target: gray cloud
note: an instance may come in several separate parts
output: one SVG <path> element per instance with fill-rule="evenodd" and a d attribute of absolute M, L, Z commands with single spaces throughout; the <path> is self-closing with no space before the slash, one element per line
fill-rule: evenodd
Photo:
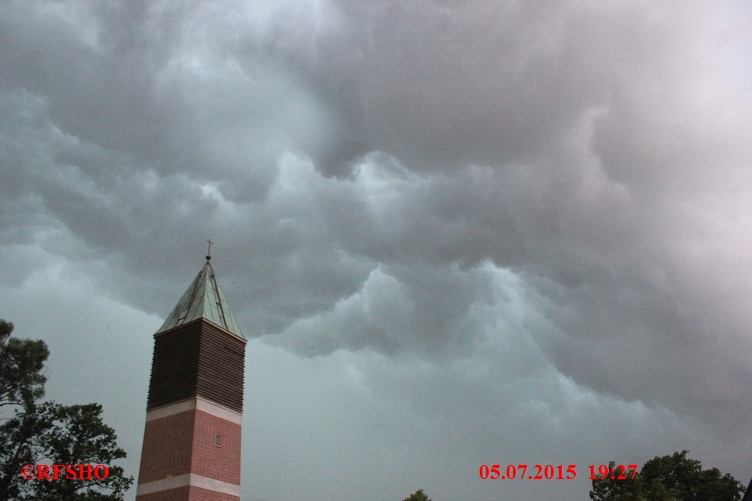
<path fill-rule="evenodd" d="M 0 279 L 9 310 L 1 314 L 34 334 L 57 326 L 39 303 L 56 304 L 72 293 L 91 306 L 89 321 L 105 324 L 108 315 L 133 315 L 146 331 L 169 311 L 200 266 L 205 238 L 215 240 L 214 260 L 221 283 L 264 371 L 285 367 L 277 382 L 254 367 L 249 381 L 250 425 L 266 433 L 253 444 L 291 468 L 320 453 L 319 478 L 347 471 L 337 490 L 312 478 L 282 487 L 268 480 L 279 472 L 252 452 L 244 452 L 253 485 L 246 499 L 297 498 L 310 491 L 315 499 L 352 499 L 360 475 L 376 497 L 400 499 L 421 486 L 436 500 L 473 494 L 479 499 L 545 497 L 551 486 L 477 484 L 476 473 L 483 462 L 558 462 L 639 461 L 686 448 L 746 481 L 751 457 L 744 416 L 750 415 L 749 282 L 750 145 L 749 9 L 737 2 L 646 5 L 623 2 L 494 3 L 476 2 L 222 2 L 210 4 L 49 2 L 3 2 L 0 10 L 0 240 L 4 257 Z M 58 340 L 59 367 L 80 357 L 112 358 L 114 340 L 107 338 L 89 355 Z M 302 423 L 280 418 L 298 405 L 317 418 Z M 89 339 L 82 324 L 50 337 Z M 140 428 L 124 418 L 128 442 L 138 448 Z M 150 353 L 134 349 L 126 357 L 141 368 Z M 347 466 L 359 460 L 376 472 L 371 477 Z M 111 402 L 123 414 L 143 401 Z M 284 423 L 302 443 L 287 438 L 273 423 Z M 517 429 L 515 438 L 500 438 L 500 425 Z M 265 380 L 269 388 L 253 387 L 253 376 Z M 81 378 L 79 365 L 63 373 Z M 281 402 L 288 384 L 294 399 Z M 299 463 L 281 456 L 299 453 Z"/>

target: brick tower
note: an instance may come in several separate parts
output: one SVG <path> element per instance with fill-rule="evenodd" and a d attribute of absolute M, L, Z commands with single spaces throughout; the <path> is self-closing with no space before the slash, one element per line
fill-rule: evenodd
<path fill-rule="evenodd" d="M 136 501 L 240 501 L 241 420 L 243 397 L 245 338 L 228 306 L 207 255 L 206 263 L 160 329 L 156 333 L 143 444 L 136 497 Z"/>

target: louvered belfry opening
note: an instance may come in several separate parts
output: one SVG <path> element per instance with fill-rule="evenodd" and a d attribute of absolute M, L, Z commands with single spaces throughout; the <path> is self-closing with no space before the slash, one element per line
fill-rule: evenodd
<path fill-rule="evenodd" d="M 199 396 L 238 412 L 242 412 L 243 400 L 243 378 L 245 341 L 226 332 L 204 319 L 198 319 L 171 330 L 155 335 L 155 346 L 147 411 L 192 397 Z"/>

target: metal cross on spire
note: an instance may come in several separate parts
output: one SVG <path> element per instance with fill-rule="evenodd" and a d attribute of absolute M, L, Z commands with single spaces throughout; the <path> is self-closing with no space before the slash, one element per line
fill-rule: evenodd
<path fill-rule="evenodd" d="M 208 262 L 211 258 L 211 253 L 210 255 L 211 250 L 211 246 L 213 243 L 210 238 L 207 241 L 209 245 L 208 244 L 208 249 L 206 257 L 206 258 Z"/>

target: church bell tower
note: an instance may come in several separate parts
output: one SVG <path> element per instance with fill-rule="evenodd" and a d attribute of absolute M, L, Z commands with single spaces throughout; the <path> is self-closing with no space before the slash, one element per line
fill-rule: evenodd
<path fill-rule="evenodd" d="M 155 341 L 142 452 L 136 496 L 136 501 L 240 501 L 241 422 L 243 398 L 245 339 L 230 309 L 210 263 L 211 256 L 207 255 L 205 264 L 162 326 L 154 335 Z"/>

